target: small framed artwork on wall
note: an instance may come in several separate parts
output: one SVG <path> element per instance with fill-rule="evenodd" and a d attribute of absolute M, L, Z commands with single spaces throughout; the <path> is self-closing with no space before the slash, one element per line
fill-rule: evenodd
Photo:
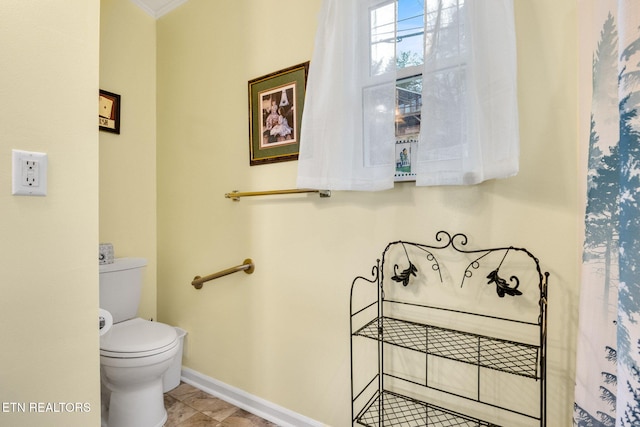
<path fill-rule="evenodd" d="M 417 153 L 418 135 L 414 135 L 412 136 L 396 137 L 395 150 L 395 170 L 394 181 L 398 182 L 407 181 L 416 181 L 416 173 L 415 169 L 416 165 L 415 153 Z"/>
<path fill-rule="evenodd" d="M 250 144 L 250 166 L 256 165 L 294 160 L 298 160 L 300 128 L 309 65 L 308 61 L 249 81 L 249 118 Z"/>
<path fill-rule="evenodd" d="M 99 90 L 99 129 L 105 131 L 120 134 L 120 118 L 121 96 L 117 94 L 102 90 Z"/>

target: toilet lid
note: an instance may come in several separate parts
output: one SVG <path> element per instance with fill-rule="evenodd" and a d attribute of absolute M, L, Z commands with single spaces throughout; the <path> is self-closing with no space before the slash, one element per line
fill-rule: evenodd
<path fill-rule="evenodd" d="M 177 342 L 177 334 L 174 328 L 168 325 L 161 323 L 149 321 L 140 318 L 136 318 L 122 322 L 113 325 L 109 331 L 100 338 L 100 351 L 102 355 L 114 357 L 141 357 L 160 353 L 173 347 Z"/>

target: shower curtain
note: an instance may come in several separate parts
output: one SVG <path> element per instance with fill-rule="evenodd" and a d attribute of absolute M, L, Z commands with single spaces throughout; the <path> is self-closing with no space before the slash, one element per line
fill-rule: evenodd
<path fill-rule="evenodd" d="M 588 170 L 586 176 L 587 200 L 586 207 L 577 351 L 575 398 L 573 416 L 574 426 L 640 426 L 640 129 L 640 0 L 591 0 L 582 4 L 590 10 L 580 18 L 592 32 L 592 84 L 590 134 L 588 140 Z"/>

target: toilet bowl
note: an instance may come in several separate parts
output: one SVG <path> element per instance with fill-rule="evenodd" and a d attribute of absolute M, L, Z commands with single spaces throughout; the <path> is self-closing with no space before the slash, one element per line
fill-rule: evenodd
<path fill-rule="evenodd" d="M 180 341 L 175 328 L 162 323 L 145 320 L 137 316 L 142 286 L 142 272 L 147 260 L 140 258 L 116 258 L 112 264 L 100 265 L 100 308 L 108 313 L 113 322 L 110 328 L 102 329 L 100 337 L 100 347 L 102 418 L 102 427 L 162 427 L 167 418 L 164 406 L 163 385 L 163 376 L 171 366 L 180 349 Z"/>
<path fill-rule="evenodd" d="M 174 328 L 167 325 L 138 318 L 134 318 L 114 325 L 100 340 L 100 357 L 103 392 L 103 425 L 110 427 L 162 427 L 167 418 L 163 395 L 163 376 L 171 365 L 179 350 L 178 336 Z"/>

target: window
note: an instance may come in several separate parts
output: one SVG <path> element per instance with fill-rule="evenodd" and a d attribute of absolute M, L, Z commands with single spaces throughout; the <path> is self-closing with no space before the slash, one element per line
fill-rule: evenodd
<path fill-rule="evenodd" d="M 430 53 L 437 37 L 437 43 L 451 45 L 447 48 L 436 51 L 446 53 L 439 61 L 445 70 L 453 65 L 459 65 L 461 60 L 460 36 L 463 32 L 460 10 L 464 5 L 464 0 L 395 0 L 376 5 L 370 11 L 370 38 L 369 71 L 372 77 L 395 70 L 397 80 L 396 85 L 395 134 L 396 138 L 395 161 L 396 169 L 395 176 L 396 180 L 409 180 L 414 178 L 416 174 L 412 170 L 411 154 L 417 150 L 417 142 L 421 124 L 423 83 L 422 74 L 424 66 L 425 52 Z M 461 83 L 459 78 L 451 77 L 451 70 L 442 72 L 442 82 L 449 85 Z"/>
<path fill-rule="evenodd" d="M 314 53 L 311 63 L 304 107 L 297 186 L 323 189 L 376 191 L 391 188 L 398 175 L 409 176 L 419 185 L 469 185 L 495 178 L 503 178 L 517 174 L 519 151 L 515 27 L 512 0 L 323 0 Z"/>
<path fill-rule="evenodd" d="M 437 36 L 437 42 L 451 46 L 436 52 L 443 52 L 446 57 L 440 58 L 440 63 L 444 63 L 445 68 L 460 64 L 462 57 L 460 38 L 464 31 L 460 11 L 464 4 L 464 0 L 396 0 L 377 5 L 370 10 L 370 74 L 375 76 L 390 71 L 393 66 L 397 75 L 396 94 L 396 137 L 418 134 L 420 129 L 422 101 L 422 76 L 425 52 L 431 52 Z M 458 83 L 459 79 L 453 79 L 450 84 Z"/>

